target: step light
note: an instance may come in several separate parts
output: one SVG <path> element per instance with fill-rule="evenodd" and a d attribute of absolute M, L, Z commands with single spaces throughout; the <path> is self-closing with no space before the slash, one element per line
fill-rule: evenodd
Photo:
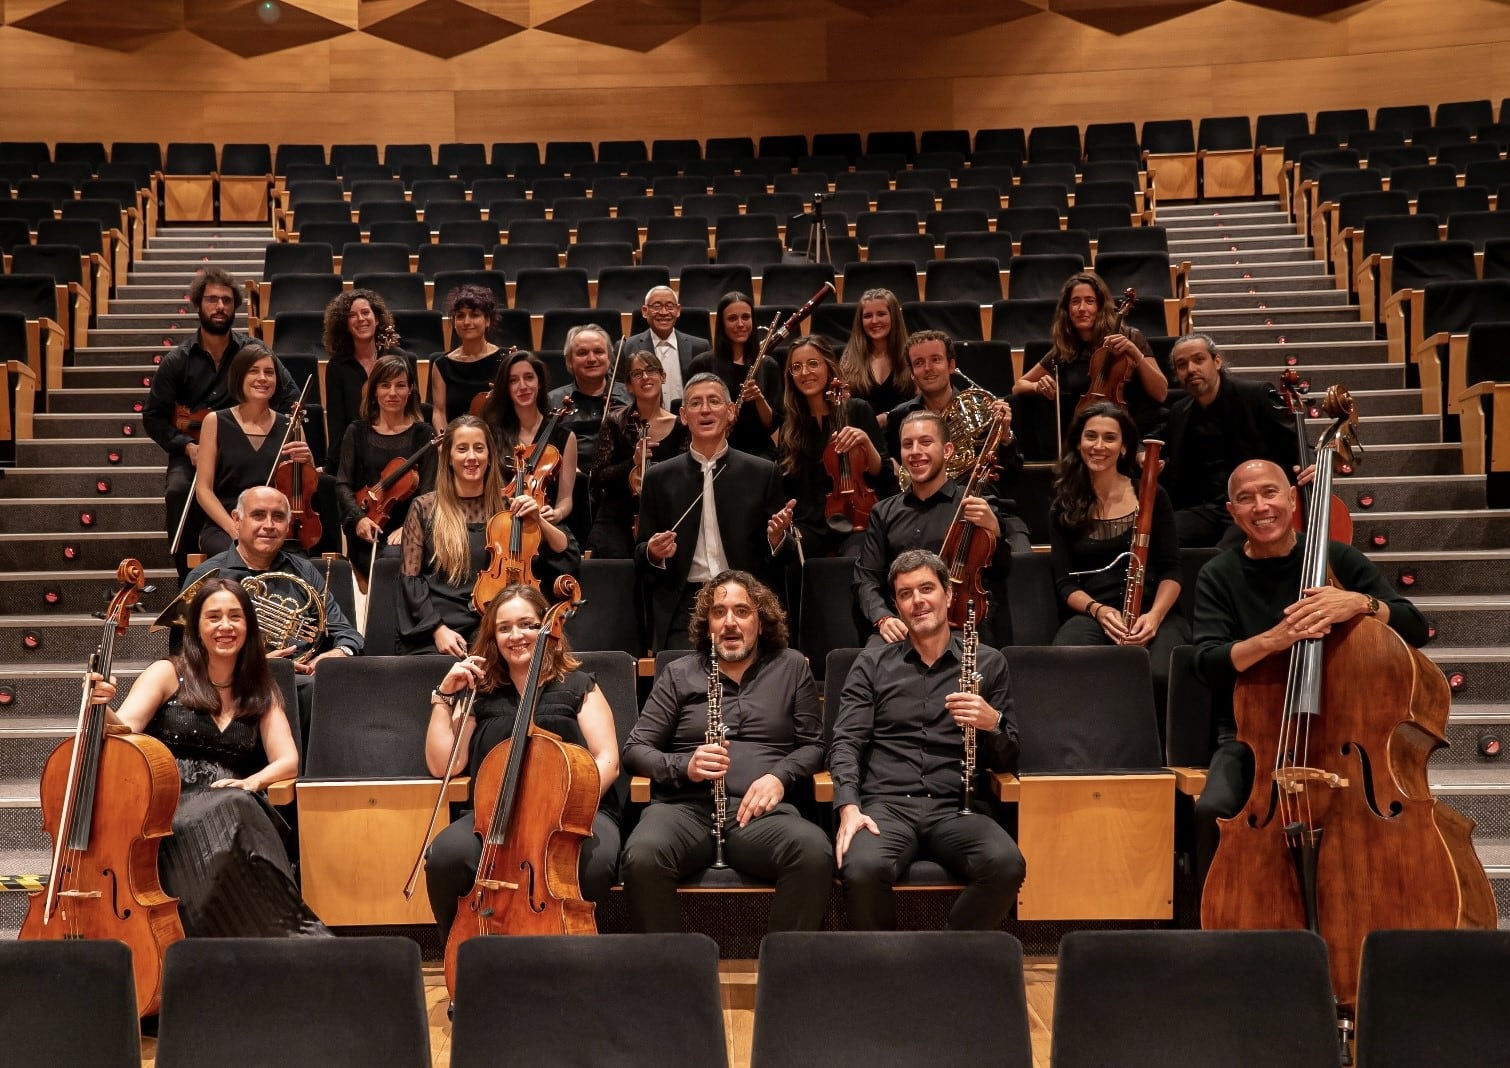
<path fill-rule="evenodd" d="M 1502 755 L 1503 749 L 1502 740 L 1497 732 L 1491 731 L 1480 732 L 1477 742 L 1477 746 L 1480 756 L 1486 760 L 1496 760 Z"/>
<path fill-rule="evenodd" d="M 1401 568 L 1397 575 L 1397 583 L 1400 587 L 1408 589 L 1414 587 L 1417 583 L 1417 574 L 1413 569 Z"/>
<path fill-rule="evenodd" d="M 97 519 L 96 514 L 93 510 L 83 510 L 78 515 L 79 524 L 83 527 L 88 528 L 94 527 Z"/>
<path fill-rule="evenodd" d="M 1351 475 L 1354 473 L 1355 469 L 1354 465 L 1347 463 L 1342 463 L 1338 465 L 1338 472 L 1344 475 Z"/>
<path fill-rule="evenodd" d="M 1376 549 L 1382 549 L 1388 546 L 1389 542 L 1389 538 L 1387 532 L 1381 530 L 1370 533 L 1369 540 L 1369 544 Z"/>
<path fill-rule="evenodd" d="M 48 586 L 44 588 L 42 596 L 45 604 L 49 606 L 57 606 L 61 604 L 62 600 L 62 595 L 61 588 L 56 586 Z"/>
<path fill-rule="evenodd" d="M 81 553 L 80 546 L 76 543 L 69 543 L 63 544 L 62 551 L 63 560 L 72 562 L 81 559 Z"/>
<path fill-rule="evenodd" d="M 1437 636 L 1437 627 L 1434 621 L 1428 618 L 1427 621 L 1427 633 L 1428 641 L 1434 640 Z"/>
<path fill-rule="evenodd" d="M 1467 684 L 1467 678 L 1463 671 L 1453 671 L 1447 675 L 1447 680 L 1451 691 L 1455 694 L 1465 692 Z"/>
<path fill-rule="evenodd" d="M 31 652 L 38 651 L 41 647 L 43 643 L 42 636 L 40 632 L 34 629 L 28 629 L 22 632 L 22 646 L 25 651 Z"/>
<path fill-rule="evenodd" d="M 109 478 L 102 477 L 98 477 L 95 483 L 95 491 L 101 495 L 108 495 L 112 489 L 112 484 Z"/>
<path fill-rule="evenodd" d="M 1364 490 L 1357 495 L 1356 502 L 1359 508 L 1366 510 L 1372 508 L 1375 502 L 1375 498 L 1372 492 Z"/>
<path fill-rule="evenodd" d="M 123 455 L 119 449 L 112 449 L 107 451 L 106 458 L 109 463 L 114 465 L 122 463 Z"/>
<path fill-rule="evenodd" d="M 134 414 L 142 414 L 144 411 L 144 401 L 137 401 L 133 403 L 131 410 Z"/>
<path fill-rule="evenodd" d="M 121 432 L 124 437 L 133 437 L 135 434 L 135 428 L 134 424 L 126 423 L 121 425 Z"/>
<path fill-rule="evenodd" d="M 143 376 L 141 383 L 144 388 L 150 388 L 152 384 L 154 375 Z"/>
<path fill-rule="evenodd" d="M 0 708 L 7 708 L 11 707 L 15 704 L 17 697 L 15 690 L 11 687 L 7 685 L 0 685 Z"/>

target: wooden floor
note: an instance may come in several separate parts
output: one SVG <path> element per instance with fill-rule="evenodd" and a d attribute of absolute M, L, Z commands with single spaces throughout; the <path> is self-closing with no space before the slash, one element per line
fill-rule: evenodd
<path fill-rule="evenodd" d="M 721 994 L 731 1068 L 749 1068 L 753 1030 L 756 977 L 756 961 L 746 959 L 721 962 Z M 1029 957 L 1025 969 L 1027 1001 L 1035 1068 L 1048 1068 L 1056 965 L 1054 959 Z M 440 965 L 425 966 L 425 988 L 433 1068 L 448 1068 L 450 1061 L 450 1024 L 446 1017 L 447 997 Z M 149 1068 L 155 1063 L 155 1039 L 143 1039 L 143 1065 Z"/>

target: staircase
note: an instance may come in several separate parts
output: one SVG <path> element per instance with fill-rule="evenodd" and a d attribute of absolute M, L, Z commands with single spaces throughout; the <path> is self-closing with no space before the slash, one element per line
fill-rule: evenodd
<path fill-rule="evenodd" d="M 1352 392 L 1360 416 L 1358 430 L 1364 451 L 1353 474 L 1340 477 L 1334 489 L 1354 513 L 1354 541 L 1425 614 L 1435 631 L 1424 651 L 1456 685 L 1448 735 L 1452 746 L 1432 759 L 1429 776 L 1434 793 L 1476 820 L 1475 844 L 1494 886 L 1502 927 L 1510 925 L 1510 763 L 1502 763 L 1500 740 L 1510 738 L 1510 511 L 1486 510 L 1484 477 L 1463 474 L 1460 447 L 1442 440 L 1439 417 L 1422 415 L 1420 391 L 1407 385 L 1404 365 L 1387 363 L 1386 347 L 1295 229 L 1271 201 L 1160 207 L 1157 222 L 1168 229 L 1172 260 L 1190 260 L 1194 328 L 1216 340 L 1229 373 L 1273 383 L 1292 361 L 1318 401 L 1327 386 L 1339 382 Z M 1313 442 L 1327 421 L 1307 420 Z"/>
<path fill-rule="evenodd" d="M 125 638 L 117 640 L 115 670 L 124 690 L 145 665 L 167 653 L 166 634 L 149 634 L 149 624 L 179 591 L 163 527 L 164 453 L 143 430 L 140 409 L 160 355 L 197 328 L 197 316 L 186 297 L 194 272 L 210 262 L 239 278 L 259 277 L 268 234 L 264 228 L 167 229 L 149 241 L 112 303 L 64 372 L 64 386 L 35 418 L 36 440 L 18 443 L 16 468 L 0 470 L 0 772 L 0 874 L 41 873 L 49 869 L 48 841 L 39 828 L 38 777 L 47 753 L 72 730 L 80 700 L 80 668 L 100 642 L 102 624 L 97 618 L 115 589 L 114 574 L 122 558 L 134 557 L 144 565 L 152 592 L 144 595 Z M 27 908 L 24 893 L 0 893 L 0 938 L 13 937 Z M 244 314 L 236 329 L 246 331 Z"/>

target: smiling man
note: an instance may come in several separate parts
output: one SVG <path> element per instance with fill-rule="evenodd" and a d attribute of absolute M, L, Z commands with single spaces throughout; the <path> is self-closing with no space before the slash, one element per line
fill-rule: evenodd
<path fill-rule="evenodd" d="M 623 764 L 630 772 L 651 777 L 654 800 L 642 815 L 625 848 L 621 869 L 633 923 L 642 931 L 678 931 L 677 882 L 709 866 L 715 858 L 713 783 L 723 781 L 727 801 L 723 835 L 727 862 L 735 871 L 777 885 L 769 920 L 771 930 L 817 930 L 821 922 L 833 873 L 832 849 L 821 829 L 801 816 L 789 798 L 792 788 L 821 768 L 823 752 L 817 691 L 805 657 L 788 647 L 786 619 L 773 593 L 747 572 L 728 570 L 713 577 L 697 594 L 690 633 L 697 652 L 676 660 L 658 675 L 638 721 L 624 747 Z M 710 675 L 716 668 L 720 693 L 719 708 L 726 734 L 722 744 L 708 742 Z"/>
<path fill-rule="evenodd" d="M 577 436 L 577 464 L 572 496 L 572 511 L 567 521 L 579 543 L 583 543 L 591 527 L 593 510 L 590 495 L 590 474 L 596 455 L 598 436 L 603 424 L 606 409 L 627 404 L 629 397 L 623 381 L 615 381 L 610 391 L 608 381 L 611 372 L 614 350 L 607 331 L 594 323 L 573 327 L 568 333 L 563 352 L 566 367 L 573 380 L 551 390 L 548 396 L 549 407 L 554 411 L 569 395 L 574 407 L 560 425 Z"/>
<path fill-rule="evenodd" d="M 625 352 L 653 351 L 660 360 L 666 375 L 662 393 L 664 405 L 668 408 L 683 397 L 684 384 L 691 376 L 692 359 L 710 350 L 710 342 L 675 328 L 682 310 L 677 294 L 668 286 L 657 286 L 647 292 L 641 310 L 648 329 L 628 338 L 625 345 Z"/>
<path fill-rule="evenodd" d="M 947 613 L 953 595 L 944 562 L 934 553 L 913 549 L 899 555 L 889 569 L 889 580 L 906 633 L 905 640 L 866 648 L 855 661 L 844 685 L 829 755 L 838 820 L 835 848 L 851 926 L 861 929 L 889 929 L 895 926 L 892 888 L 915 858 L 934 859 L 967 885 L 948 915 L 950 929 L 995 930 L 1010 911 L 1025 873 L 1025 862 L 1015 842 L 984 806 L 962 813 L 963 726 L 976 728 L 978 770 L 1015 771 L 1018 754 L 1018 737 L 1005 659 L 983 640 L 977 651 L 978 693 L 960 692 L 962 639 L 949 628 Z"/>

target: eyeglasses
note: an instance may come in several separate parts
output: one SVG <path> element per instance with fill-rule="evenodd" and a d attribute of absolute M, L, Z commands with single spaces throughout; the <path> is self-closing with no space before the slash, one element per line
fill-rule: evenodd
<path fill-rule="evenodd" d="M 825 366 L 824 361 L 820 360 L 794 361 L 790 366 L 790 370 L 793 374 L 804 373 L 823 370 Z"/>
<path fill-rule="evenodd" d="M 630 372 L 628 376 L 631 381 L 635 380 L 663 375 L 663 372 L 648 368 L 639 368 Z"/>
<path fill-rule="evenodd" d="M 646 305 L 647 309 L 652 312 L 665 312 L 678 310 L 679 304 L 675 302 L 658 301 L 650 303 Z"/>
<path fill-rule="evenodd" d="M 213 295 L 207 294 L 201 297 L 201 303 L 215 305 L 232 305 L 234 302 L 234 297 L 230 296 Z"/>

